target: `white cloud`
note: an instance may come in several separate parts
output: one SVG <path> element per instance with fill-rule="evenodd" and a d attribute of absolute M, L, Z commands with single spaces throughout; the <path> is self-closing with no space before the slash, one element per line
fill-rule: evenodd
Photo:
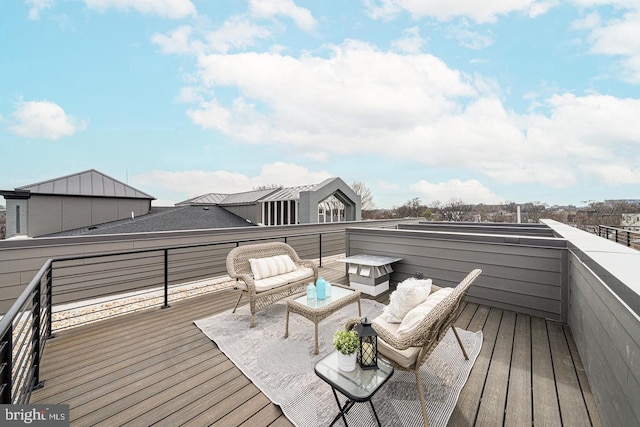
<path fill-rule="evenodd" d="M 323 171 L 314 172 L 300 165 L 280 162 L 263 165 L 259 174 L 255 176 L 248 176 L 240 173 L 221 170 L 213 171 L 194 170 L 182 171 L 171 171 L 155 170 L 131 177 L 133 185 L 148 187 L 153 186 L 185 195 L 183 200 L 211 192 L 224 193 L 231 193 L 249 191 L 260 186 L 274 184 L 288 186 L 296 186 L 304 184 L 314 184 L 333 176 L 327 172 Z"/>
<path fill-rule="evenodd" d="M 208 55 L 199 57 L 200 76 L 205 87 L 210 88 L 225 86 L 237 87 L 242 95 L 227 107 L 214 99 L 188 111 L 194 121 L 206 128 L 216 129 L 230 136 L 249 141 L 274 142 L 308 145 L 326 144 L 327 134 L 331 135 L 332 148 L 340 150 L 343 144 L 349 149 L 356 137 L 361 138 L 364 144 L 370 136 L 410 130 L 417 121 L 426 121 L 458 108 L 454 99 L 474 95 L 475 91 L 458 72 L 449 68 L 438 58 L 427 54 L 406 56 L 389 52 L 382 52 L 365 43 L 351 41 L 335 47 L 329 59 L 304 54 L 300 58 L 270 53 L 245 53 L 233 55 Z"/>
<path fill-rule="evenodd" d="M 306 31 L 311 31 L 316 28 L 317 22 L 308 9 L 298 6 L 291 0 L 250 0 L 249 5 L 250 11 L 253 16 L 264 18 L 268 18 L 278 16 L 285 16 L 291 18 L 298 27 Z"/>
<path fill-rule="evenodd" d="M 410 186 L 411 190 L 419 193 L 424 202 L 428 204 L 438 201 L 443 202 L 447 202 L 452 199 L 462 200 L 466 203 L 477 204 L 481 203 L 488 204 L 498 204 L 504 202 L 504 199 L 491 192 L 488 188 L 482 185 L 479 181 L 475 180 L 462 181 L 457 179 L 453 179 L 445 182 L 436 183 L 432 183 L 425 180 L 422 180 Z"/>
<path fill-rule="evenodd" d="M 557 3 L 555 0 L 549 1 L 523 0 L 499 0 L 489 1 L 467 0 L 446 1 L 438 0 L 367 0 L 365 4 L 372 19 L 393 19 L 400 11 L 407 11 L 416 19 L 424 17 L 430 17 L 445 21 L 453 18 L 464 17 L 480 23 L 494 22 L 499 15 L 504 15 L 515 12 L 527 13 L 531 17 L 535 17 L 547 11 Z"/>
<path fill-rule="evenodd" d="M 233 49 L 240 49 L 254 46 L 257 39 L 265 39 L 271 36 L 270 30 L 264 27 L 251 22 L 245 17 L 238 15 L 231 17 L 215 30 L 205 32 L 201 34 L 194 34 L 194 28 L 188 25 L 179 26 L 168 34 L 154 33 L 150 40 L 159 46 L 164 54 L 183 54 L 226 53 Z"/>
<path fill-rule="evenodd" d="M 466 20 L 462 20 L 461 24 L 450 27 L 447 34 L 448 37 L 459 41 L 460 45 L 475 50 L 481 50 L 492 45 L 493 43 L 493 39 L 491 35 L 486 34 L 482 34 L 477 31 L 471 30 L 469 24 Z"/>
<path fill-rule="evenodd" d="M 599 54 L 618 56 L 622 57 L 623 78 L 633 83 L 640 83 L 640 8 L 627 13 L 621 18 L 608 21 L 599 25 L 595 24 L 590 35 L 590 40 L 592 43 L 591 52 Z"/>
<path fill-rule="evenodd" d="M 402 38 L 392 41 L 393 48 L 401 52 L 407 53 L 411 53 L 416 54 L 421 52 L 425 42 L 424 38 L 421 37 L 419 27 L 412 27 L 404 30 L 404 34 Z"/>
<path fill-rule="evenodd" d="M 12 115 L 9 128 L 12 132 L 20 136 L 31 138 L 43 138 L 56 140 L 73 134 L 86 128 L 87 123 L 66 114 L 64 110 L 58 105 L 52 102 L 44 101 L 20 101 Z"/>
<path fill-rule="evenodd" d="M 25 0 L 26 5 L 29 7 L 28 20 L 39 20 L 41 11 L 46 9 L 50 9 L 53 4 L 53 0 Z"/>
<path fill-rule="evenodd" d="M 102 11 L 112 8 L 124 11 L 128 11 L 132 10 L 144 14 L 154 15 L 171 19 L 179 19 L 198 14 L 194 5 L 190 0 L 83 0 L 86 6 L 91 9 Z"/>

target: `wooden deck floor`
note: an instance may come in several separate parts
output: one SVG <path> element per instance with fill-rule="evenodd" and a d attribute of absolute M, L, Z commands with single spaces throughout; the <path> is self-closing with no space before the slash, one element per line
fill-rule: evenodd
<path fill-rule="evenodd" d="M 46 381 L 45 387 L 33 393 L 31 403 L 65 403 L 70 405 L 71 426 L 157 425 L 166 426 L 292 426 L 278 407 L 270 402 L 192 322 L 231 308 L 237 297 L 236 291 L 224 290 L 212 294 L 174 303 L 167 309 L 154 309 L 108 320 L 62 332 L 48 342 L 40 377 Z M 474 304 L 467 304 L 456 325 L 472 331 L 483 330 L 483 347 L 451 418 L 449 426 L 543 426 L 601 426 L 590 389 L 570 331 L 567 326 L 534 317 Z M 333 263 L 321 268 L 324 277 L 336 282 L 345 282 L 343 264 Z M 384 294 L 378 300 L 389 299 Z"/>

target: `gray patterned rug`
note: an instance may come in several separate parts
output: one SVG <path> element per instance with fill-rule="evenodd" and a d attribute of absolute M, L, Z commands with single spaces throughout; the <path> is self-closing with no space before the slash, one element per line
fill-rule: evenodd
<path fill-rule="evenodd" d="M 333 333 L 344 326 L 346 319 L 357 316 L 357 304 L 348 306 L 319 323 L 319 355 L 313 354 L 314 327 L 312 322 L 296 314 L 290 314 L 289 338 L 284 338 L 286 307 L 283 301 L 257 314 L 255 328 L 249 328 L 250 318 L 247 306 L 242 307 L 234 314 L 229 311 L 194 322 L 272 402 L 280 406 L 286 417 L 296 426 L 324 426 L 329 424 L 338 411 L 330 386 L 315 375 L 314 366 L 318 360 L 333 351 L 332 342 Z M 482 347 L 482 331 L 475 333 L 457 329 L 471 359 L 465 361 L 451 329 L 421 369 L 421 373 L 427 400 L 427 408 L 431 427 L 446 426 L 461 390 Z M 373 402 L 383 426 L 422 426 L 422 416 L 414 374 L 396 370 L 392 377 L 374 396 Z M 358 403 L 348 413 L 349 426 L 369 426 L 376 424 L 368 404 Z M 382 312 L 383 305 L 370 300 L 362 299 L 362 315 L 373 318 Z"/>

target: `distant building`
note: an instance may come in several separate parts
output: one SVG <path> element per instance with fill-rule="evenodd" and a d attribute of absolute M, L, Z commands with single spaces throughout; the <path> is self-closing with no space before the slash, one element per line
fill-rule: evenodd
<path fill-rule="evenodd" d="M 152 196 L 94 170 L 90 170 L 71 175 L 17 188 L 11 191 L 0 190 L 7 202 L 7 238 L 19 236 L 32 237 L 43 237 L 132 233 L 272 225 L 348 221 L 361 220 L 361 208 L 360 197 L 339 178 L 330 178 L 318 184 L 295 187 L 265 189 L 233 194 L 210 193 L 178 203 L 175 207 L 151 207 Z"/>
<path fill-rule="evenodd" d="M 621 221 L 621 227 L 626 230 L 633 231 L 640 231 L 640 213 L 623 213 Z"/>
<path fill-rule="evenodd" d="M 82 172 L 30 185 L 19 187 L 14 190 L 0 190 L 0 194 L 6 199 L 6 237 L 26 236 L 31 237 L 39 236 L 147 214 L 151 211 L 151 202 L 154 197 L 92 169 Z"/>
<path fill-rule="evenodd" d="M 342 179 L 335 177 L 314 185 L 265 189 L 233 194 L 211 193 L 196 197 L 176 204 L 176 206 L 219 206 L 256 224 L 269 225 L 280 225 L 348 221 L 356 221 L 361 219 L 361 199 Z"/>

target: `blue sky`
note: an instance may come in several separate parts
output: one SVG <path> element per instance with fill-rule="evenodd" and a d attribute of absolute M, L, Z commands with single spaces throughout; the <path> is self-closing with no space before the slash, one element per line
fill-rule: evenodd
<path fill-rule="evenodd" d="M 303 1 L 283 0 L 215 1 L 196 0 L 10 0 L 0 9 L 0 188 L 5 190 L 93 168 L 157 197 L 156 205 L 167 205 L 209 192 L 239 192 L 270 184 L 290 186 L 315 183 L 336 175 L 347 182 L 362 181 L 371 189 L 377 207 L 390 208 L 417 196 L 425 203 L 455 199 L 470 203 L 530 202 L 583 205 L 590 200 L 640 198 L 640 3 L 636 0 L 504 0 L 488 2 L 473 0 L 361 0 Z"/>

